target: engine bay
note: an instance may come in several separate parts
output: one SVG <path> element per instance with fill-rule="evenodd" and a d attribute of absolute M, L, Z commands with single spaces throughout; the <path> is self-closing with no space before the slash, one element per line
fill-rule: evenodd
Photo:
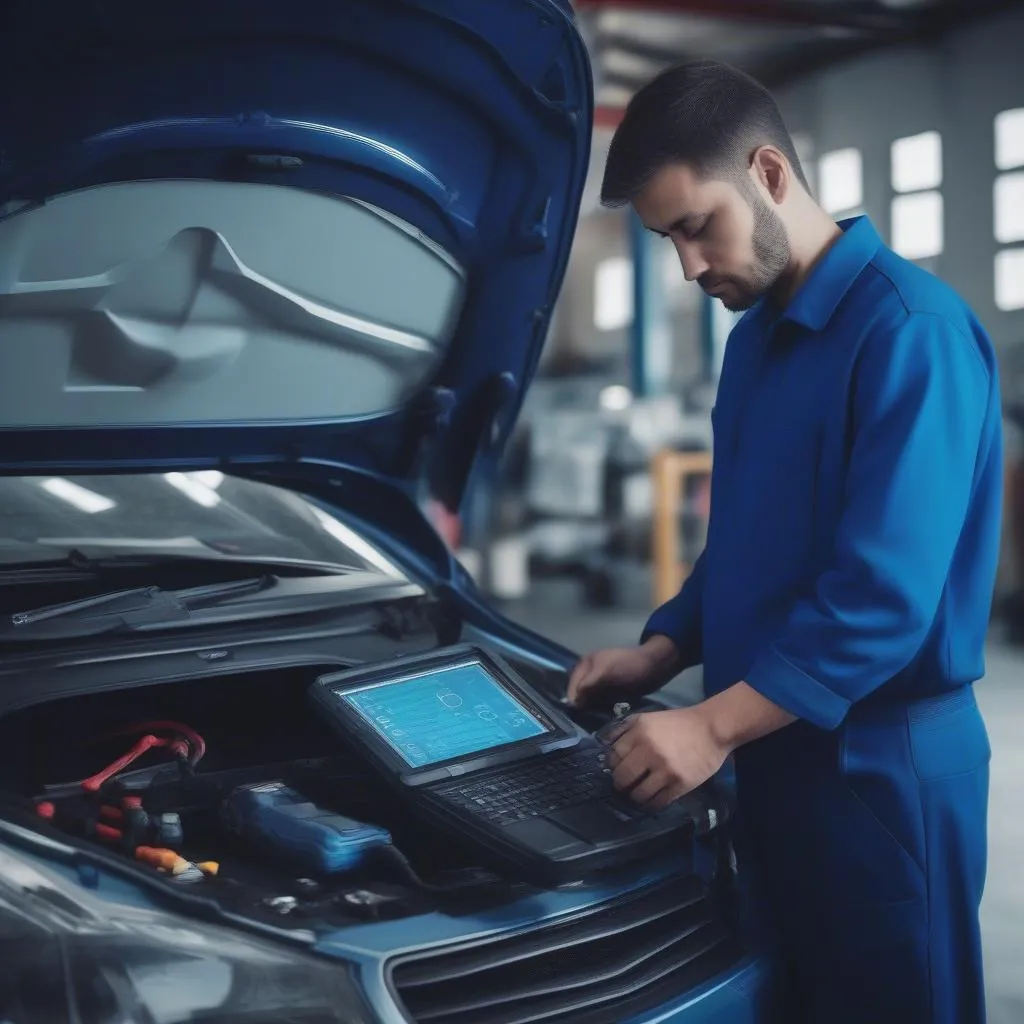
<path fill-rule="evenodd" d="M 413 816 L 355 744 L 345 742 L 314 709 L 309 696 L 317 681 L 358 665 L 373 668 L 396 656 L 445 656 L 429 621 L 419 616 L 397 628 L 358 628 L 324 642 L 297 641 L 289 654 L 275 647 L 272 657 L 247 641 L 208 660 L 209 648 L 154 653 L 150 646 L 107 660 L 60 656 L 40 687 L 37 669 L 8 664 L 7 708 L 0 710 L 0 818 L 83 852 L 174 901 L 241 923 L 312 937 L 366 922 L 397 920 L 435 911 L 456 918 L 508 905 L 550 886 L 494 862 L 472 838 Z M 515 668 L 545 702 L 561 689 L 549 666 L 517 663 Z M 562 709 L 583 732 L 596 733 L 612 719 L 612 712 Z M 695 852 L 677 844 L 664 868 L 677 871 Z M 725 845 L 714 836 L 705 845 L 714 864 Z M 333 864 L 325 871 L 323 832 L 327 831 Z M 581 877 L 565 884 L 588 884 Z"/>
<path fill-rule="evenodd" d="M 319 674 L 338 667 L 326 664 L 218 676 L 63 699 L 22 709 L 0 720 L 0 776 L 4 781 L 3 803 L 31 817 L 40 832 L 55 832 L 120 856 L 162 877 L 169 885 L 203 895 L 234 915 L 287 927 L 339 927 L 352 922 L 402 917 L 440 908 L 451 914 L 475 912 L 486 906 L 515 899 L 529 887 L 478 865 L 474 849 L 435 835 L 407 816 L 361 759 L 344 749 L 306 704 L 306 690 Z M 279 844 L 252 841 L 251 830 L 240 829 L 227 813 L 268 788 L 293 794 L 298 817 L 341 816 L 391 838 L 392 856 L 362 856 L 352 869 L 326 874 L 311 870 L 309 857 L 283 855 Z"/>

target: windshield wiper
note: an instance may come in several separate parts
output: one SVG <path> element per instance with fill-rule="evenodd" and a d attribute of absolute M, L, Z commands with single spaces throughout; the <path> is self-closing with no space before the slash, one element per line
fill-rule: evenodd
<path fill-rule="evenodd" d="M 178 617 L 187 618 L 190 611 L 219 600 L 257 591 L 273 585 L 275 579 L 270 576 L 215 584 L 167 592 L 159 587 L 144 587 L 112 592 L 14 613 L 10 617 L 10 625 L 16 629 L 52 619 L 77 616 L 98 609 L 106 616 L 131 616 L 133 621 L 138 621 L 138 616 L 149 611 L 157 612 L 161 620 L 166 620 L 169 614 L 179 613 Z"/>
<path fill-rule="evenodd" d="M 0 616 L 0 644 L 89 637 L 101 635 L 130 634 L 195 627 L 215 628 L 241 622 L 250 624 L 293 615 L 315 613 L 339 614 L 344 609 L 356 609 L 425 595 L 419 584 L 373 572 L 354 572 L 286 577 L 271 575 L 171 590 L 155 586 L 117 590 L 98 595 Z"/>
<path fill-rule="evenodd" d="M 94 578 L 135 571 L 183 568 L 220 568 L 286 575 L 332 575 L 364 571 L 361 567 L 310 560 L 288 558 L 236 556 L 207 552 L 198 553 L 166 551 L 122 552 L 99 556 L 90 556 L 76 548 L 61 557 L 20 562 L 6 566 L 0 561 L 0 586 L 49 581 L 55 577 Z"/>

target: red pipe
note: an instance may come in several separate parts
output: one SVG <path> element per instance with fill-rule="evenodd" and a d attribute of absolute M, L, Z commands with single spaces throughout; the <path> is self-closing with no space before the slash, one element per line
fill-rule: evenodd
<path fill-rule="evenodd" d="M 599 106 L 595 108 L 594 117 L 594 123 L 595 127 L 607 129 L 616 129 L 621 122 L 624 115 L 624 109 L 620 108 L 604 106 Z"/>

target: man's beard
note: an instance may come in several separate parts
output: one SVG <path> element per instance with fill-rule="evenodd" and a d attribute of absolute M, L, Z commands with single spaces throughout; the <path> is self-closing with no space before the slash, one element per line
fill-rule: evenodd
<path fill-rule="evenodd" d="M 743 190 L 754 214 L 754 224 L 752 240 L 753 264 L 750 278 L 730 280 L 738 294 L 734 297 L 722 298 L 723 305 L 731 312 L 741 312 L 747 310 L 774 287 L 789 265 L 791 254 L 790 244 L 780 219 L 749 182 L 749 188 Z"/>

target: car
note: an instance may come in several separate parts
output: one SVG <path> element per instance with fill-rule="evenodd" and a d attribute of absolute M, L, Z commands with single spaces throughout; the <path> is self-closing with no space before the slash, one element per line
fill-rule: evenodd
<path fill-rule="evenodd" d="M 607 1024 L 760 1020 L 772 972 L 738 940 L 727 832 L 724 824 L 658 855 L 544 886 L 498 869 L 475 846 L 419 825 L 313 711 L 307 692 L 323 675 L 470 643 L 503 659 L 553 708 L 563 696 L 574 653 L 510 621 L 486 601 L 427 519 L 431 501 L 453 510 L 501 454 L 537 361 L 567 261 L 588 163 L 593 97 L 584 43 L 564 0 L 221 0 L 217 3 L 38 0 L 5 10 L 0 117 L 0 646 L 0 1019 L 15 1024 L 162 1022 L 337 1024 Z M 242 832 L 223 811 L 230 794 L 272 792 L 286 779 L 311 809 L 388 830 L 403 861 L 334 878 L 300 870 Z M 612 714 L 568 711 L 581 729 L 597 730 Z"/>

